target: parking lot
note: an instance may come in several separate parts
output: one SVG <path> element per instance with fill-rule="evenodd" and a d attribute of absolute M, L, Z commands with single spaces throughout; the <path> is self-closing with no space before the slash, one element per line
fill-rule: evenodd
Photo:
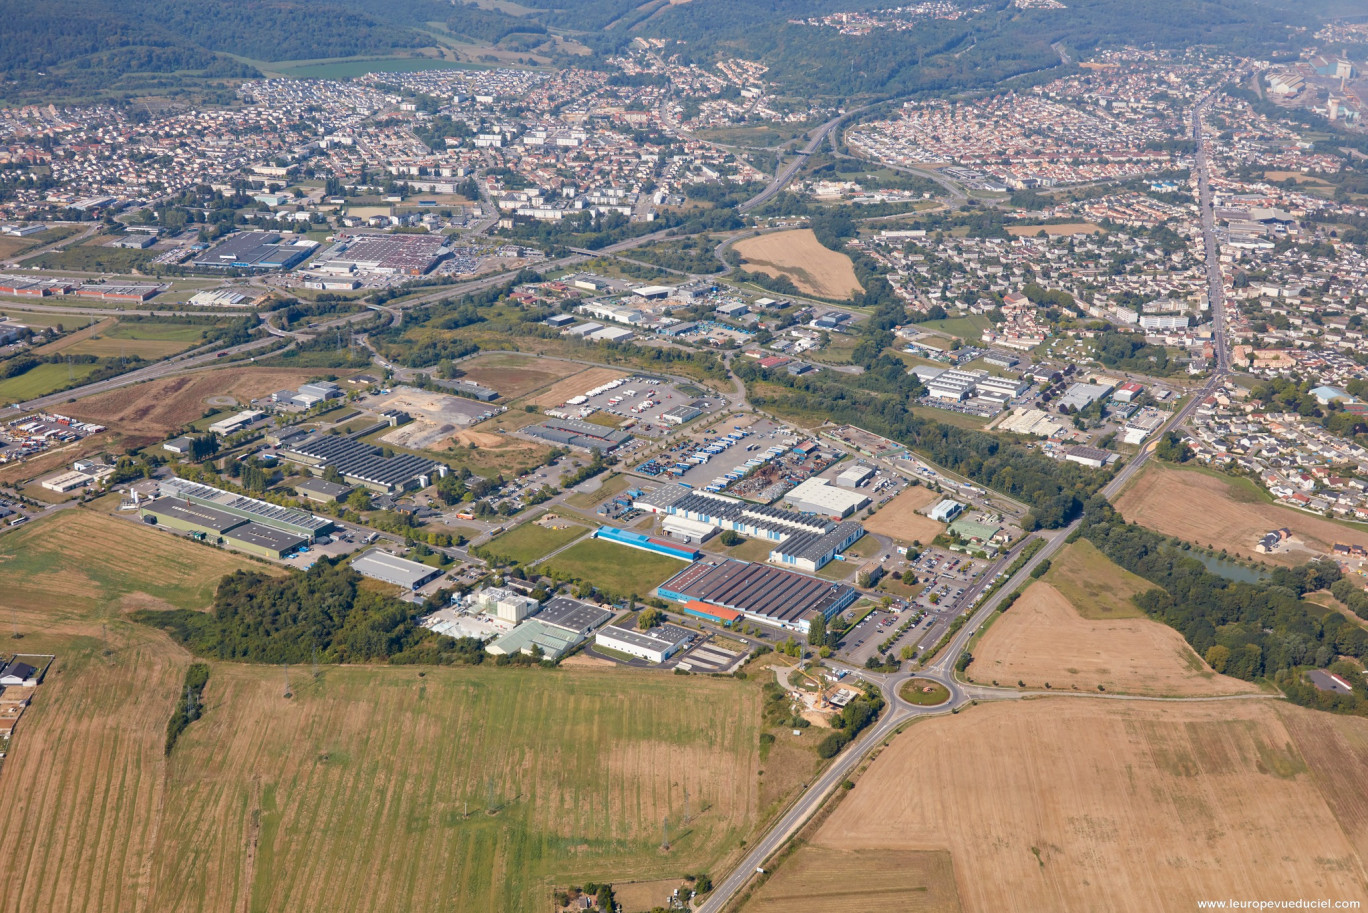
<path fill-rule="evenodd" d="M 680 481 L 697 488 L 706 489 L 721 481 L 713 491 L 749 472 L 748 462 L 761 459 L 771 447 L 780 447 L 782 452 L 790 449 L 799 439 L 776 423 L 764 418 L 753 422 L 739 421 L 733 424 L 723 423 L 709 434 L 693 436 L 673 446 L 664 453 L 635 467 L 635 471 L 661 481 Z"/>
<path fill-rule="evenodd" d="M 294 568 L 302 570 L 312 567 L 320 555 L 335 557 L 348 555 L 367 546 L 361 545 L 361 537 L 344 530 L 339 530 L 326 538 L 330 541 L 315 543 L 304 547 L 283 559 L 281 563 Z"/>
<path fill-rule="evenodd" d="M 636 435 L 651 438 L 659 438 L 675 432 L 684 424 L 714 413 L 724 404 L 724 400 L 705 391 L 696 391 L 697 396 L 681 390 L 667 380 L 637 375 L 626 379 L 619 384 L 577 403 L 572 400 L 561 410 L 569 414 L 573 406 L 586 418 L 598 412 L 621 419 L 620 427 Z M 686 413 L 692 408 L 698 410 L 699 415 L 676 422 L 665 418 L 665 414 L 679 409 Z"/>

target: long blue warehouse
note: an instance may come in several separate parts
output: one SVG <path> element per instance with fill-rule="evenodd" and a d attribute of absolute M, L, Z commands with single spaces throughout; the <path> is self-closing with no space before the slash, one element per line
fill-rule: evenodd
<path fill-rule="evenodd" d="M 687 561 L 696 561 L 701 555 L 701 551 L 692 549 L 657 538 L 634 532 L 602 525 L 595 533 L 595 537 L 631 547 Z"/>

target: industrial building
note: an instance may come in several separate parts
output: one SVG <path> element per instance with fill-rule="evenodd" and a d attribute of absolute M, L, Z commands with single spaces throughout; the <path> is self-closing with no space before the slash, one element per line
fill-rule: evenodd
<path fill-rule="evenodd" d="M 398 234 L 394 235 L 363 235 L 343 238 L 311 261 L 309 265 L 310 270 L 329 274 L 348 274 L 356 272 L 384 275 L 398 275 L 419 276 L 426 274 L 450 254 L 450 250 L 444 246 L 446 239 L 443 235 Z"/>
<path fill-rule="evenodd" d="M 94 480 L 94 477 L 86 473 L 72 470 L 45 479 L 40 483 L 42 488 L 59 493 L 65 493 L 85 486 Z"/>
<path fill-rule="evenodd" d="M 813 574 L 823 567 L 865 534 L 862 524 L 852 521 L 837 523 L 831 530 L 824 533 L 803 533 L 789 537 L 770 551 L 769 562 L 790 566 Z"/>
<path fill-rule="evenodd" d="M 791 571 L 732 559 L 709 559 L 697 562 L 659 586 L 656 591 L 661 597 L 683 604 L 687 613 L 703 617 L 700 606 L 732 610 L 753 621 L 782 629 L 807 633 L 812 618 L 819 613 L 829 619 L 857 600 L 858 592 L 849 585 L 834 583 Z"/>
<path fill-rule="evenodd" d="M 1056 403 L 1056 407 L 1062 411 L 1065 407 L 1074 412 L 1083 410 L 1097 400 L 1108 395 L 1113 389 L 1111 385 L 1082 383 L 1075 383 L 1070 385 Z"/>
<path fill-rule="evenodd" d="M 278 453 L 282 459 L 304 466 L 320 475 L 329 468 L 336 468 L 347 484 L 363 486 L 384 495 L 416 487 L 425 488 L 447 473 L 447 466 L 417 455 L 400 453 L 386 457 L 379 448 L 344 436 L 318 434 L 279 448 Z"/>
<path fill-rule="evenodd" d="M 283 507 L 209 486 L 177 478 L 168 478 L 158 482 L 162 496 L 174 497 L 188 502 L 216 508 L 237 517 L 262 524 L 299 537 L 309 543 L 333 529 L 333 520 L 303 511 Z"/>
<path fill-rule="evenodd" d="M 440 569 L 396 556 L 377 548 L 373 548 L 352 561 L 351 567 L 364 576 L 402 587 L 406 589 L 415 590 L 442 575 Z"/>
<path fill-rule="evenodd" d="M 139 512 L 140 516 L 159 525 L 189 533 L 196 538 L 264 557 L 275 559 L 283 558 L 310 541 L 303 536 L 247 519 L 216 506 L 193 502 L 180 497 L 162 497 L 141 506 Z"/>
<path fill-rule="evenodd" d="M 1113 454 L 1107 450 L 1084 446 L 1076 446 L 1068 449 L 1065 453 L 1066 460 L 1094 468 L 1102 468 L 1112 458 Z"/>
<path fill-rule="evenodd" d="M 816 478 L 808 478 L 783 497 L 799 512 L 818 514 L 822 516 L 842 519 L 871 504 L 869 497 L 863 494 L 832 485 L 824 480 Z"/>
<path fill-rule="evenodd" d="M 349 485 L 327 481 L 320 478 L 307 477 L 293 481 L 290 485 L 299 495 L 310 500 L 322 503 L 329 503 L 343 500 L 353 489 Z"/>
<path fill-rule="evenodd" d="M 667 524 L 676 518 L 692 521 L 700 542 L 703 538 L 702 526 L 727 529 L 749 536 L 769 540 L 775 544 L 779 556 L 772 552 L 771 559 L 780 563 L 795 564 L 788 556 L 812 558 L 814 545 L 820 541 L 823 557 L 816 557 L 812 570 L 817 570 L 864 533 L 858 523 L 841 524 L 826 518 L 770 506 L 758 505 L 715 493 L 695 490 L 686 485 L 671 484 L 633 500 L 634 508 L 665 516 Z M 848 498 L 853 496 L 868 504 L 865 496 L 827 486 L 830 490 Z M 796 537 L 801 537 L 790 552 L 781 547 Z M 683 527 L 686 534 L 691 527 Z"/>
<path fill-rule="evenodd" d="M 537 600 L 522 595 L 510 589 L 501 587 L 488 587 L 473 596 L 474 605 L 481 610 L 502 620 L 517 624 L 537 613 L 541 607 Z"/>
<path fill-rule="evenodd" d="M 585 636 L 553 625 L 546 624 L 536 619 L 524 622 L 508 633 L 501 636 L 485 647 L 486 651 L 493 655 L 511 655 L 519 653 L 533 656 L 539 651 L 544 658 L 556 661 L 584 641 Z"/>
<path fill-rule="evenodd" d="M 687 548 L 677 543 L 614 527 L 602 526 L 594 533 L 594 537 L 630 547 L 688 561 L 696 560 L 701 554 L 697 549 Z"/>
<path fill-rule="evenodd" d="M 630 434 L 603 426 L 571 419 L 559 419 L 554 418 L 523 428 L 517 433 L 559 446 L 566 446 L 587 452 L 595 448 L 606 455 L 632 439 Z"/>
<path fill-rule="evenodd" d="M 697 634 L 676 625 L 665 624 L 645 631 L 638 631 L 612 625 L 600 629 L 595 636 L 595 645 L 655 663 L 661 663 L 689 645 Z"/>
<path fill-rule="evenodd" d="M 193 265 L 198 268 L 256 270 L 288 270 L 303 260 L 318 246 L 316 242 L 302 237 L 286 240 L 279 233 L 271 231 L 245 231 L 231 235 L 193 260 Z"/>
<path fill-rule="evenodd" d="M 216 422 L 207 427 L 210 432 L 221 435 L 230 435 L 248 428 L 265 417 L 266 413 L 259 410 L 245 410 L 234 415 Z"/>
<path fill-rule="evenodd" d="M 932 520 L 943 523 L 948 523 L 963 511 L 965 505 L 950 499 L 943 499 L 932 508 L 928 515 Z"/>
<path fill-rule="evenodd" d="M 861 464 L 857 464 L 846 469 L 837 476 L 835 482 L 839 487 L 854 489 L 862 485 L 874 476 L 875 470 L 871 467 Z"/>
<path fill-rule="evenodd" d="M 586 636 L 612 619 L 612 613 L 593 605 L 569 597 L 557 596 L 548 601 L 543 607 L 536 620 L 544 624 L 551 625 Z"/>
<path fill-rule="evenodd" d="M 271 396 L 272 402 L 280 406 L 308 409 L 324 401 L 342 397 L 343 393 L 336 383 L 325 381 L 318 381 L 301 385 L 297 391 L 289 390 L 278 391 Z"/>
<path fill-rule="evenodd" d="M 511 631 L 486 646 L 486 651 L 494 655 L 511 655 L 517 653 L 533 655 L 538 651 L 547 659 L 556 660 L 577 647 L 595 630 L 611 620 L 613 613 L 568 597 L 556 597 L 546 603 L 536 617 L 523 621 Z"/>
<path fill-rule="evenodd" d="M 703 523 L 679 516 L 666 516 L 662 522 L 662 527 L 666 535 L 676 538 L 686 544 L 696 541 L 701 544 L 705 542 L 719 532 L 718 526 L 708 523 Z"/>

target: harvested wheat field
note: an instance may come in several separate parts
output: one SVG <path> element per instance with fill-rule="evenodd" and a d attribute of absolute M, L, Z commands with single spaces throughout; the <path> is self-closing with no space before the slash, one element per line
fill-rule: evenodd
<path fill-rule="evenodd" d="M 178 431 L 181 427 L 202 417 L 208 409 L 207 400 L 215 396 L 232 396 L 240 405 L 282 389 L 297 387 L 320 374 L 316 371 L 276 368 L 239 367 L 221 369 L 155 380 L 87 397 L 65 407 L 63 412 L 85 420 L 101 423 L 128 434 L 158 439 Z"/>
<path fill-rule="evenodd" d="M 1060 592 L 1082 618 L 1096 620 L 1146 617 L 1131 597 L 1154 588 L 1154 584 L 1120 567 L 1105 556 L 1088 539 L 1080 539 L 1067 545 L 1053 560 L 1050 568 L 1043 579 Z"/>
<path fill-rule="evenodd" d="M 582 371 L 583 365 L 551 358 L 540 358 L 529 355 L 502 353 L 491 353 L 462 362 L 458 365 L 464 373 L 464 378 L 494 389 L 500 393 L 502 402 L 508 402 Z"/>
<path fill-rule="evenodd" d="M 42 632 L 98 633 L 101 618 L 113 618 L 134 602 L 139 609 L 159 605 L 201 609 L 211 603 L 219 578 L 241 567 L 267 568 L 266 564 L 146 526 L 127 516 L 118 517 L 84 508 L 65 510 L 0 536 L 0 608 L 17 611 L 21 627 L 35 636 Z"/>
<path fill-rule="evenodd" d="M 677 878 L 684 871 L 717 871 L 771 809 L 812 774 L 814 754 L 807 744 L 795 748 L 804 763 L 787 764 L 784 744 L 773 745 L 761 778 L 759 685 L 751 681 L 666 676 L 608 668 L 544 669 L 357 666 L 289 670 L 292 698 L 284 698 L 280 667 L 212 662 L 203 715 L 184 732 L 169 760 L 164 753 L 166 727 L 191 657 L 159 632 L 125 620 L 124 610 L 162 606 L 205 607 L 222 573 L 256 563 L 118 518 L 75 508 L 0 536 L 0 618 L 15 613 L 24 649 L 58 656 L 15 736 L 0 781 L 0 803 L 9 813 L 0 835 L 0 875 L 7 910 L 94 911 L 400 911 L 462 908 L 543 912 L 553 889 L 587 881 Z M 672 819 L 670 853 L 659 851 L 661 819 Z M 687 827 L 679 824 L 687 788 L 692 815 Z M 697 713 L 698 706 L 728 707 L 727 714 Z"/>
<path fill-rule="evenodd" d="M 1064 596 L 1047 582 L 1039 581 L 1028 587 L 1007 612 L 998 617 L 973 650 L 974 659 L 967 673 L 971 680 L 1013 686 L 1023 681 L 1028 688 L 1039 689 L 1048 683 L 1053 689 L 1097 692 L 1101 685 L 1107 692 L 1167 696 L 1203 696 L 1254 692 L 1258 689 L 1248 682 L 1215 674 L 1175 630 L 1149 618 L 1083 619 Z"/>
<path fill-rule="evenodd" d="M 283 699 L 280 668 L 213 663 L 202 717 L 185 732 L 168 763 L 162 757 L 162 740 L 183 667 L 180 651 L 164 643 L 154 656 L 130 653 L 111 666 L 95 660 L 65 672 L 14 748 L 20 762 L 0 779 L 0 800 L 23 811 L 0 837 L 0 870 L 14 909 L 91 910 L 180 910 L 410 911 L 454 908 L 544 911 L 552 889 L 591 880 L 663 878 L 706 868 L 748 833 L 758 815 L 758 691 L 751 685 L 595 670 L 327 667 L 316 681 L 303 669 L 293 675 L 293 698 Z M 694 811 L 689 826 L 672 829 L 670 854 L 659 852 L 661 818 L 680 814 L 686 788 Z M 698 714 L 696 700 L 728 705 L 736 714 Z"/>
<path fill-rule="evenodd" d="M 569 399 L 616 379 L 630 376 L 627 372 L 607 367 L 585 369 L 570 377 L 562 379 L 530 400 L 530 404 L 542 407 L 556 407 L 562 405 Z"/>
<path fill-rule="evenodd" d="M 1286 548 L 1268 556 L 1254 551 L 1256 543 L 1267 531 L 1287 526 L 1295 538 L 1323 554 L 1336 542 L 1368 546 L 1368 532 L 1303 512 L 1267 503 L 1245 487 L 1249 482 L 1238 483 L 1197 471 L 1172 468 L 1150 463 L 1115 503 L 1125 519 L 1202 546 L 1211 546 L 1247 558 L 1289 566 L 1303 563 L 1316 555 L 1304 548 Z"/>
<path fill-rule="evenodd" d="M 905 544 L 910 544 L 915 541 L 929 542 L 945 530 L 945 525 L 918 512 L 940 500 L 942 496 L 927 487 L 918 485 L 908 488 L 881 508 L 872 516 L 862 522 L 868 532 L 889 536 Z"/>
<path fill-rule="evenodd" d="M 759 235 L 736 243 L 733 248 L 744 258 L 743 267 L 749 271 L 762 273 L 774 277 L 787 277 L 803 293 L 831 299 L 844 299 L 864 290 L 855 274 L 852 262 L 846 254 L 825 248 L 810 228 Z"/>
<path fill-rule="evenodd" d="M 921 851 L 805 846 L 789 857 L 744 906 L 744 913 L 790 913 L 794 911 L 836 913 L 957 913 L 961 910 L 950 853 L 943 851 Z"/>
<path fill-rule="evenodd" d="M 1364 863 L 1368 856 L 1368 787 L 1360 773 L 1368 763 L 1368 720 L 1332 716 L 1270 700 L 1215 701 L 1182 704 L 1057 697 L 983 705 L 961 714 L 918 722 L 885 750 L 813 838 L 813 845 L 837 850 L 950 851 L 959 895 L 965 913 L 1088 913 L 1105 910 L 1117 913 L 1196 910 L 1198 899 L 1224 898 L 1368 900 Z"/>

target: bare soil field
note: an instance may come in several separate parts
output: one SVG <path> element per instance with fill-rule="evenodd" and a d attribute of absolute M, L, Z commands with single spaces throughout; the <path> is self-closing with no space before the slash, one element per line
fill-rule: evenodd
<path fill-rule="evenodd" d="M 397 409 L 409 413 L 414 420 L 398 427 L 381 438 L 382 442 L 403 448 L 438 450 L 446 446 L 457 430 L 474 424 L 484 415 L 499 408 L 470 399 L 408 386 L 395 387 L 392 394 L 370 404 L 369 408 L 375 411 Z"/>
<path fill-rule="evenodd" d="M 1019 237 L 1037 237 L 1042 230 L 1051 237 L 1063 237 L 1087 234 L 1096 234 L 1105 232 L 1100 225 L 1089 222 L 1066 223 L 1035 225 L 1014 225 L 1007 228 L 1009 234 Z"/>
<path fill-rule="evenodd" d="M 1026 687 L 1097 692 L 1100 684 L 1107 692 L 1165 696 L 1200 696 L 1254 692 L 1258 689 L 1248 682 L 1215 674 L 1175 630 L 1149 618 L 1083 619 L 1062 594 L 1047 582 L 1039 581 L 1028 587 L 1007 612 L 998 617 L 973 650 L 974 660 L 967 673 L 974 681 L 1013 686 L 1024 680 Z"/>
<path fill-rule="evenodd" d="M 980 706 L 958 715 L 919 722 L 886 749 L 814 837 L 813 845 L 833 850 L 950 851 L 961 904 L 967 913 L 1081 913 L 1104 910 L 1118 913 L 1195 910 L 1200 899 L 1241 898 L 1284 900 L 1313 897 L 1364 901 L 1368 896 L 1363 864 L 1368 847 L 1368 790 L 1361 773 L 1368 760 L 1368 720 L 1340 717 L 1265 700 L 1174 704 L 1060 697 Z"/>
<path fill-rule="evenodd" d="M 551 358 L 541 358 L 525 355 L 496 353 L 477 357 L 458 365 L 465 373 L 465 378 L 498 391 L 501 395 L 501 402 L 506 403 L 579 372 L 583 370 L 583 365 Z"/>
<path fill-rule="evenodd" d="M 929 542 L 945 530 L 945 525 L 917 512 L 938 501 L 943 497 L 927 487 L 918 485 L 905 490 L 882 507 L 871 517 L 862 522 L 868 532 L 889 536 L 903 543 L 910 544 L 914 541 Z"/>
<path fill-rule="evenodd" d="M 744 913 L 880 913 L 958 913 L 961 909 L 949 851 L 921 851 L 805 846 L 792 855 L 743 907 Z"/>
<path fill-rule="evenodd" d="M 613 380 L 630 376 L 628 373 L 617 369 L 604 367 L 583 369 L 578 373 L 557 382 L 530 400 L 531 405 L 554 408 L 563 404 L 571 398 Z"/>
<path fill-rule="evenodd" d="M 1315 555 L 1304 549 L 1284 550 L 1268 555 L 1257 553 L 1253 547 L 1268 530 L 1286 527 L 1301 541 L 1319 552 L 1327 552 L 1335 542 L 1368 546 L 1368 532 L 1286 507 L 1269 504 L 1241 491 L 1234 483 L 1201 472 L 1171 468 L 1150 463 L 1114 504 L 1125 518 L 1167 535 L 1176 536 L 1202 546 L 1213 546 L 1249 559 L 1289 566 L 1303 563 Z"/>
<path fill-rule="evenodd" d="M 220 369 L 156 380 L 90 396 L 64 407 L 65 414 L 106 425 L 132 435 L 144 436 L 152 440 L 167 436 L 205 415 L 209 397 L 229 395 L 242 404 L 282 389 L 293 388 L 317 376 L 319 372 L 277 368 L 240 367 Z"/>
<path fill-rule="evenodd" d="M 761 235 L 738 242 L 733 248 L 744 258 L 743 268 L 775 277 L 787 276 L 801 292 L 831 299 L 843 299 L 863 290 L 855 274 L 852 262 L 845 254 L 830 250 L 820 243 L 810 228 Z"/>

